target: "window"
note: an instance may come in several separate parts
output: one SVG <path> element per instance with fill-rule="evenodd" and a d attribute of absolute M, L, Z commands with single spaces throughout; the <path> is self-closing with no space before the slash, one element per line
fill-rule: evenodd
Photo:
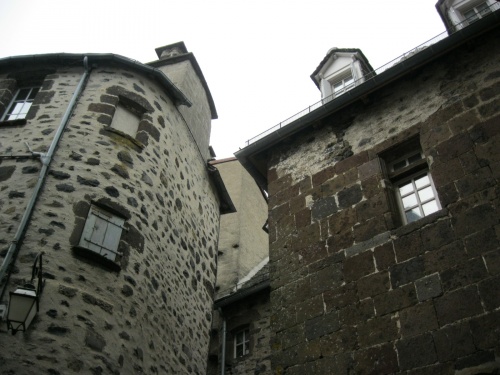
<path fill-rule="evenodd" d="M 249 354 L 249 328 L 242 330 L 236 332 L 234 336 L 234 358 L 242 357 L 243 356 Z"/>
<path fill-rule="evenodd" d="M 7 110 L 2 118 L 2 121 L 16 120 L 25 118 L 41 86 L 33 86 L 31 87 L 24 87 L 19 89 L 16 94 L 9 106 Z"/>
<path fill-rule="evenodd" d="M 110 260 L 115 261 L 118 253 L 118 247 L 125 220 L 100 208 L 95 206 L 91 206 L 80 241 L 79 246 L 86 248 Z"/>
<path fill-rule="evenodd" d="M 336 77 L 336 81 L 332 83 L 332 89 L 334 96 L 336 96 L 340 95 L 353 88 L 354 86 L 354 80 L 352 75 L 350 72 L 341 77 Z"/>
<path fill-rule="evenodd" d="M 429 172 L 427 163 L 420 149 L 419 140 L 413 140 L 398 147 L 384 157 L 386 164 L 389 179 L 393 187 L 396 202 L 399 210 L 402 223 L 407 224 L 416 221 L 441 209 L 441 208 L 431 176 Z"/>
<path fill-rule="evenodd" d="M 110 127 L 119 131 L 132 137 L 136 136 L 140 120 L 141 120 L 140 116 L 119 103 L 116 108 Z"/>
<path fill-rule="evenodd" d="M 491 12 L 490 8 L 486 2 L 482 2 L 484 3 L 477 4 L 477 5 L 462 12 L 464 18 L 467 23 L 469 24 L 474 22 Z"/>

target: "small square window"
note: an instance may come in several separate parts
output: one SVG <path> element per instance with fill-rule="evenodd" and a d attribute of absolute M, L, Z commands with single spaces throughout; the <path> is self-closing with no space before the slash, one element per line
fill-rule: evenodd
<path fill-rule="evenodd" d="M 383 157 L 385 161 L 387 173 L 394 192 L 394 197 L 403 225 L 416 221 L 441 209 L 440 203 L 437 195 L 427 163 L 420 148 L 418 139 L 414 139 L 385 153 Z"/>
<path fill-rule="evenodd" d="M 24 87 L 19 89 L 10 104 L 7 110 L 2 117 L 2 121 L 8 121 L 24 119 L 32 105 L 35 98 L 37 94 L 40 89 L 40 86 L 34 86 L 30 87 Z"/>
<path fill-rule="evenodd" d="M 234 358 L 242 357 L 243 356 L 249 354 L 250 350 L 249 349 L 249 328 L 241 330 L 235 332 L 234 337 Z"/>
<path fill-rule="evenodd" d="M 92 251 L 110 260 L 115 261 L 117 258 L 118 252 L 118 248 L 125 220 L 122 218 L 95 206 L 91 206 L 79 244 L 82 247 Z"/>

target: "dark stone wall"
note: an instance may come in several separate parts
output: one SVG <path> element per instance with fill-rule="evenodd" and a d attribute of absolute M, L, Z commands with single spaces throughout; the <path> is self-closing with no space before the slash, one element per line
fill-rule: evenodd
<path fill-rule="evenodd" d="M 221 354 L 222 346 L 221 342 L 223 333 L 222 319 L 226 319 L 226 338 L 225 371 L 226 375 L 246 375 L 250 374 L 261 375 L 267 375 L 272 373 L 270 356 L 271 352 L 270 341 L 271 330 L 270 325 L 271 308 L 269 290 L 265 289 L 259 292 L 253 293 L 230 305 L 222 308 L 222 316 L 219 311 L 215 312 L 216 317 L 212 326 L 212 337 L 208 363 L 207 375 L 216 375 L 221 374 L 221 368 L 222 358 Z M 249 354 L 235 358 L 234 353 L 234 333 L 244 328 L 249 328 Z"/>
<path fill-rule="evenodd" d="M 373 95 L 364 103 L 355 104 L 315 125 L 314 129 L 288 140 L 273 151 L 268 173 L 270 233 L 272 362 L 275 374 L 412 374 L 496 373 L 500 368 L 500 225 L 500 151 L 500 71 L 497 62 L 500 58 L 499 31 L 495 30 L 403 78 Z M 392 147 L 418 135 L 443 209 L 412 224 L 401 226 L 391 202 L 391 192 L 379 156 Z"/>

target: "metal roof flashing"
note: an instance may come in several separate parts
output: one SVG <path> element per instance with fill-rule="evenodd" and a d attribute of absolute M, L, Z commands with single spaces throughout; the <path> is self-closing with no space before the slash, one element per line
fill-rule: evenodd
<path fill-rule="evenodd" d="M 59 64 L 59 65 L 81 61 L 86 57 L 90 66 L 95 66 L 104 63 L 114 63 L 121 64 L 140 72 L 149 75 L 157 80 L 164 88 L 166 92 L 176 105 L 185 105 L 189 107 L 193 104 L 188 99 L 168 78 L 165 74 L 158 69 L 149 66 L 132 59 L 120 55 L 108 53 L 94 53 L 82 54 L 60 53 L 51 53 L 47 54 L 13 56 L 0 59 L 0 70 L 13 64 L 16 68 L 23 64 L 38 64 L 42 63 L 53 64 Z"/>

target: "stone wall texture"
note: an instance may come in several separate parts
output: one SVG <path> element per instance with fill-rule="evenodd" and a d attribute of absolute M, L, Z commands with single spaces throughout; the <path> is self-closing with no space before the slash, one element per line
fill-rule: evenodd
<path fill-rule="evenodd" d="M 270 326 L 271 308 L 269 290 L 265 289 L 250 295 L 228 306 L 224 307 L 222 316 L 216 311 L 214 322 L 208 369 L 207 375 L 216 375 L 221 374 L 221 352 L 223 335 L 222 318 L 226 319 L 225 374 L 230 375 L 272 375 L 271 364 L 271 354 L 270 339 L 271 333 Z M 234 333 L 247 327 L 249 331 L 249 354 L 236 358 L 234 354 Z"/>
<path fill-rule="evenodd" d="M 500 47 L 498 28 L 402 78 L 360 102 L 347 107 L 273 149 L 268 173 L 269 189 L 272 360 L 273 372 L 277 374 L 461 374 L 498 373 L 500 366 L 500 193 L 499 188 L 500 166 Z M 397 225 L 397 214 L 390 204 L 392 194 L 381 166 L 380 154 L 414 136 L 418 136 L 432 175 L 442 207 L 440 211 L 408 225 Z"/>
<path fill-rule="evenodd" d="M 0 373 L 5 374 L 164 374 L 205 373 L 213 302 L 219 216 L 219 202 L 208 177 L 206 163 L 178 110 L 160 85 L 146 76 L 121 66 L 110 64 L 94 67 L 56 151 L 43 189 L 38 199 L 8 285 L 7 292 L 29 281 L 33 260 L 37 253 L 43 251 L 45 285 L 38 314 L 28 332 L 10 336 L 3 321 L 0 327 Z M 14 159 L 6 156 L 30 155 L 24 141 L 36 152 L 47 150 L 83 72 L 83 67 L 47 66 L 48 74 L 29 114 L 27 125 L 2 127 L 0 132 L 0 209 L 0 256 L 4 258 L 42 167 L 40 160 L 23 157 Z M 121 257 L 116 261 L 117 268 L 110 268 L 103 262 L 83 256 L 77 248 L 91 202 L 107 207 L 127 218 L 120 242 Z M 118 102 L 132 103 L 143 111 L 136 137 L 131 137 L 108 128 Z M 0 72 L 0 97 L 7 95 L 13 72 Z M 2 304 L 9 299 L 6 292 Z"/>

